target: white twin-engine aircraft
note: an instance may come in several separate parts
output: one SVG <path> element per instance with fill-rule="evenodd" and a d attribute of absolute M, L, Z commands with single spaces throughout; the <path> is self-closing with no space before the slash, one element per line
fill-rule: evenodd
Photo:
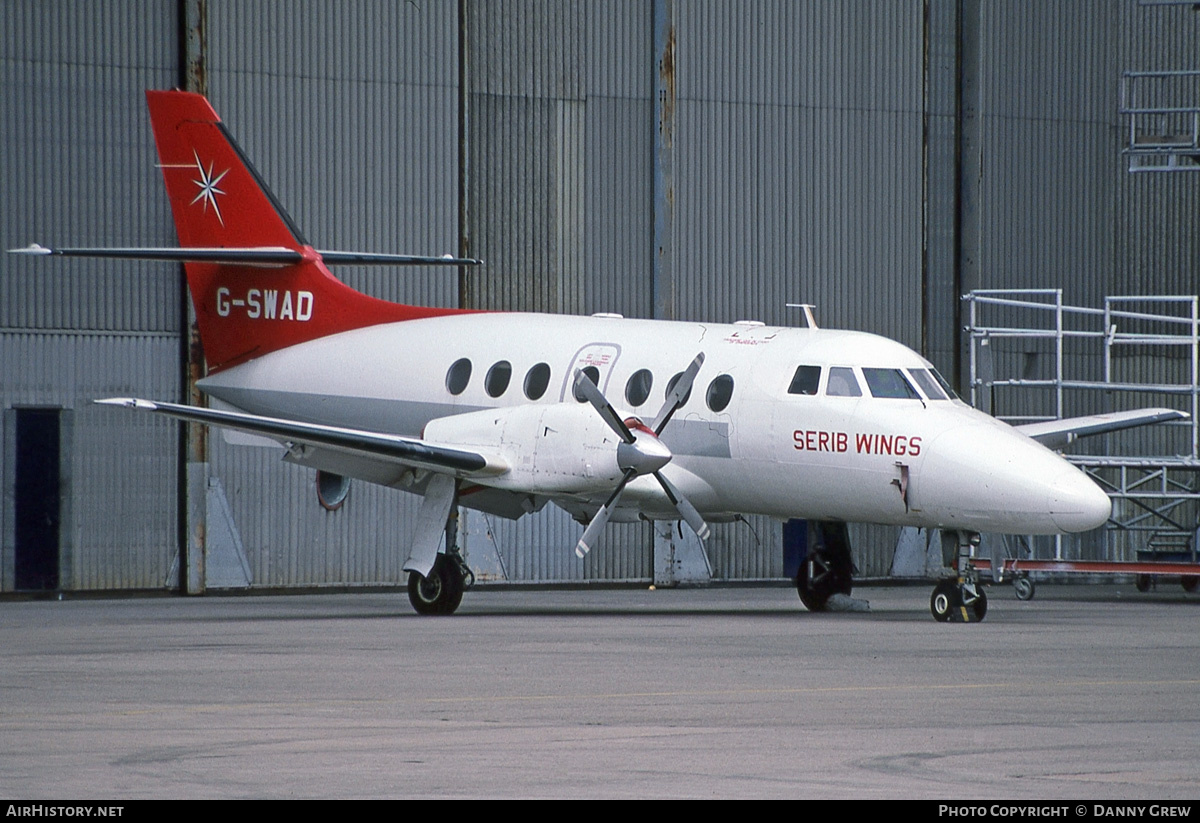
<path fill-rule="evenodd" d="M 834 593 L 850 593 L 852 567 L 844 524 L 854 521 L 942 529 L 958 568 L 934 590 L 930 607 L 938 620 L 982 620 L 987 600 L 967 559 L 981 531 L 1032 534 L 1087 531 L 1106 523 L 1111 501 L 1091 480 L 1051 450 L 1075 437 L 1184 416 L 1162 409 L 1010 427 L 962 403 L 927 361 L 899 343 L 869 334 L 816 328 L 778 328 L 755 323 L 722 324 L 435 309 L 389 303 L 360 294 L 329 274 L 328 264 L 475 264 L 475 260 L 315 250 L 308 244 L 244 157 L 205 98 L 189 92 L 147 92 L 151 119 L 181 248 L 57 249 L 31 246 L 22 253 L 183 261 L 209 371 L 198 386 L 213 400 L 212 409 L 122 397 L 100 401 L 265 437 L 285 446 L 285 459 L 340 479 L 355 478 L 424 495 L 408 560 L 410 601 L 420 614 L 450 614 L 458 608 L 469 572 L 445 531 L 455 504 L 515 519 L 552 501 L 586 525 L 575 551 L 582 558 L 609 520 L 682 519 L 703 541 L 711 523 L 749 513 L 817 521 L 819 528 L 796 581 L 802 601 L 820 610 Z"/>

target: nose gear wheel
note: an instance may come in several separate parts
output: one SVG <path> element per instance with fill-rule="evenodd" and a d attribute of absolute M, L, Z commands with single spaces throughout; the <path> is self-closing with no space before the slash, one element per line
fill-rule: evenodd
<path fill-rule="evenodd" d="M 987 611 L 987 596 L 978 583 L 948 579 L 938 582 L 931 595 L 930 604 L 931 615 L 939 622 L 978 622 L 983 620 Z"/>

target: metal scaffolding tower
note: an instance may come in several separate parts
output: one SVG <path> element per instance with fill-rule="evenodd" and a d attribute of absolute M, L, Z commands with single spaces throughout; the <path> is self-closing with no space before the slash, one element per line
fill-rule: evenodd
<path fill-rule="evenodd" d="M 1122 153 L 1127 157 L 1129 172 L 1200 172 L 1200 71 L 1196 70 L 1123 71 L 1120 87 L 1120 113 L 1128 118 L 1127 141 Z M 1200 10 L 1200 4 L 1192 0 L 1138 0 L 1138 6 L 1185 6 L 1193 10 Z"/>
<path fill-rule="evenodd" d="M 1200 299 L 1196 296 L 1109 296 L 1100 309 L 1064 305 L 1061 289 L 978 290 L 966 295 L 970 349 L 970 403 L 1013 424 L 1150 406 L 1169 406 L 1190 412 L 1190 419 L 1100 438 L 1101 453 L 1068 453 L 1067 458 L 1092 476 L 1114 499 L 1113 513 L 1095 557 L 1065 558 L 1062 539 L 1054 541 L 1054 560 L 1074 559 L 1116 561 L 1152 560 L 1197 562 L 1197 534 L 1200 524 Z"/>

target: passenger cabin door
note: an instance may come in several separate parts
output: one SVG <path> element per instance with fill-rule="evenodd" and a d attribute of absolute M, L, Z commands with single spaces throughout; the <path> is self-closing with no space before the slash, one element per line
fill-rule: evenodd
<path fill-rule="evenodd" d="M 620 346 L 616 344 L 596 342 L 585 345 L 576 352 L 567 368 L 560 394 L 560 401 L 565 402 L 571 398 L 583 403 L 583 397 L 573 395 L 575 370 L 583 370 L 608 398 L 608 383 L 613 368 L 620 354 Z"/>

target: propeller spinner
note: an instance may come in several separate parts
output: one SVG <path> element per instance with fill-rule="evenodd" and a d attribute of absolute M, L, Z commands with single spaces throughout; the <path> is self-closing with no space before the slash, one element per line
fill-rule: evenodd
<path fill-rule="evenodd" d="M 604 528 L 626 486 L 632 479 L 645 474 L 653 474 L 677 512 L 702 541 L 710 535 L 710 529 L 697 510 L 660 471 L 672 458 L 671 452 L 659 438 L 671 418 L 690 392 L 696 376 L 704 360 L 704 354 L 699 353 L 669 391 L 652 428 L 635 419 L 624 421 L 589 377 L 580 370 L 575 371 L 575 387 L 590 403 L 606 423 L 622 440 L 617 449 L 617 461 L 624 474 L 616 488 L 585 529 L 575 550 L 577 557 L 584 558 Z"/>

